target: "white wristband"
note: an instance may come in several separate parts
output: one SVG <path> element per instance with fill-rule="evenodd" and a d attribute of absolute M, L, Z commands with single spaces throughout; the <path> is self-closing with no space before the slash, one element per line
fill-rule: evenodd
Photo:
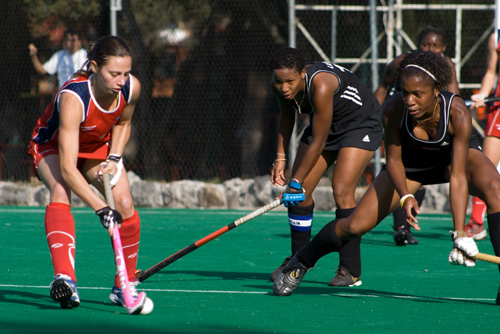
<path fill-rule="evenodd" d="M 415 198 L 413 194 L 408 194 L 404 195 L 402 198 L 401 196 L 400 203 L 400 207 L 403 208 L 405 200 L 409 197 Z"/>

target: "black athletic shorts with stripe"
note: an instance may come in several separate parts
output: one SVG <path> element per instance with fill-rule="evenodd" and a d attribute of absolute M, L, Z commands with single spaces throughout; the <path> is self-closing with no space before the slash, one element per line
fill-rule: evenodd
<path fill-rule="evenodd" d="M 355 147 L 371 151 L 375 151 L 381 145 L 383 134 L 383 127 L 381 121 L 380 105 L 373 103 L 370 110 L 366 113 L 366 117 L 362 118 L 354 119 L 343 124 L 332 124 L 328 136 L 324 151 L 336 151 L 342 148 L 349 147 Z M 308 145 L 312 143 L 313 139 L 311 123 L 305 128 L 300 141 Z"/>

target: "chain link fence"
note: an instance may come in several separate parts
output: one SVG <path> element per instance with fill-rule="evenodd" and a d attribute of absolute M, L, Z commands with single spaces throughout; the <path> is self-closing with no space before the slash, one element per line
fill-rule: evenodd
<path fill-rule="evenodd" d="M 198 179 L 208 181 L 221 181 L 235 177 L 249 178 L 269 173 L 271 163 L 274 159 L 279 110 L 270 90 L 269 58 L 276 49 L 289 45 L 289 9 L 287 1 L 199 0 L 144 0 L 140 1 L 122 0 L 121 10 L 116 13 L 117 33 L 128 42 L 134 53 L 133 73 L 142 83 L 141 97 L 134 116 L 132 137 L 124 155 L 126 167 L 145 179 L 158 180 Z M 3 117 L 0 126 L 0 180 L 28 180 L 33 176 L 26 150 L 34 124 L 52 97 L 57 86 L 56 77 L 37 75 L 28 55 L 28 44 L 33 43 L 39 48 L 39 58 L 43 62 L 60 49 L 65 28 L 72 27 L 82 30 L 84 45 L 110 33 L 110 1 L 34 0 L 9 0 L 1 3 L 5 19 L 0 23 L 3 33 L 0 69 L 2 75 L 0 105 Z M 420 30 L 431 23 L 445 28 L 448 34 L 446 55 L 457 61 L 463 98 L 468 98 L 479 85 L 486 68 L 487 35 L 493 31 L 494 1 L 457 1 L 444 5 L 442 1 L 386 1 L 377 1 L 378 69 L 381 74 L 387 62 L 399 53 L 415 48 Z M 335 7 L 327 0 L 306 0 L 296 3 L 295 18 L 297 33 L 296 46 L 303 51 L 307 60 L 332 60 L 352 70 L 371 88 L 370 42 L 370 9 L 367 1 L 345 0 L 335 1 Z"/>

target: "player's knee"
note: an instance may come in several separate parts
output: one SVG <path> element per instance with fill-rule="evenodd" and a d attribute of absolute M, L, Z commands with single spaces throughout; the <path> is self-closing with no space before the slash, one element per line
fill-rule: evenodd
<path fill-rule="evenodd" d="M 118 211 L 122 214 L 123 218 L 129 217 L 133 215 L 134 211 L 134 208 L 133 201 L 130 195 L 126 194 L 127 195 L 123 195 L 115 196 L 114 201 L 115 201 L 115 205 Z"/>
<path fill-rule="evenodd" d="M 490 182 L 487 184 L 485 192 L 487 200 L 486 203 L 488 207 L 491 207 L 494 203 L 500 203 L 500 180 L 495 180 L 497 181 Z M 493 202 L 495 202 L 493 203 L 488 203 L 488 201 Z"/>
<path fill-rule="evenodd" d="M 337 186 L 337 184 L 333 189 L 333 193 L 334 199 L 338 207 L 343 208 L 348 208 L 352 207 L 356 205 L 354 194 L 355 189 L 350 188 L 352 187 L 346 187 L 345 185 L 341 185 Z"/>
<path fill-rule="evenodd" d="M 348 225 L 347 226 L 347 233 L 350 238 L 360 237 L 366 233 L 366 229 L 360 224 L 353 221 L 350 221 Z"/>
<path fill-rule="evenodd" d="M 64 203 L 69 204 L 70 202 L 70 191 L 63 185 L 59 183 L 55 183 L 50 189 L 50 193 L 51 201 L 54 202 Z"/>

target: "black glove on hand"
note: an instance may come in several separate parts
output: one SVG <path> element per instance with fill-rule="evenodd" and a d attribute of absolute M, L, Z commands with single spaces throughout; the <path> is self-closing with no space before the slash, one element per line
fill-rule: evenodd
<path fill-rule="evenodd" d="M 109 226 L 114 226 L 122 223 L 122 218 L 121 214 L 117 211 L 108 206 L 94 212 L 100 217 L 101 221 L 102 224 L 104 228 L 108 229 L 111 227 Z"/>

